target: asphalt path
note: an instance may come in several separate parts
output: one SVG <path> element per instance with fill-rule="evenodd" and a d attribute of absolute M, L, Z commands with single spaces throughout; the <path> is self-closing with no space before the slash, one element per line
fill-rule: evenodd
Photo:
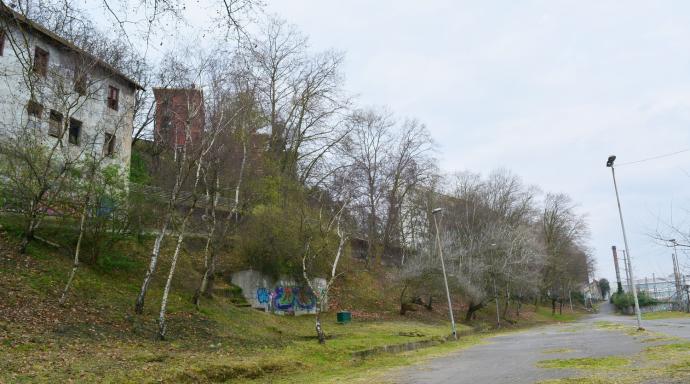
<path fill-rule="evenodd" d="M 646 346 L 640 340 L 621 332 L 612 332 L 597 326 L 597 322 L 605 321 L 635 327 L 636 323 L 635 317 L 614 315 L 609 304 L 605 303 L 600 309 L 600 313 L 589 316 L 576 322 L 546 326 L 525 331 L 502 334 L 488 339 L 486 344 L 478 345 L 426 363 L 406 368 L 393 374 L 392 382 L 401 384 L 424 383 L 434 384 L 519 383 L 532 383 L 543 380 L 574 376 L 577 372 L 561 369 L 544 369 L 536 367 L 538 362 L 545 359 L 614 356 L 627 356 L 639 353 Z M 643 320 L 643 327 L 648 330 L 672 336 L 690 339 L 690 321 L 686 319 Z"/>

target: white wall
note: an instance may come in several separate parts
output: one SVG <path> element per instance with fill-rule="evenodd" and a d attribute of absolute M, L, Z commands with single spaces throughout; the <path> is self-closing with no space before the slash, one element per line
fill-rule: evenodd
<path fill-rule="evenodd" d="M 303 288 L 304 284 L 293 279 L 283 277 L 277 280 L 272 279 L 255 270 L 245 270 L 236 272 L 231 275 L 231 282 L 242 289 L 243 295 L 253 308 L 258 308 L 267 309 L 269 306 L 265 303 L 260 302 L 258 298 L 258 292 L 263 289 L 269 291 L 274 292 L 277 287 L 283 287 L 292 288 L 294 287 Z M 297 307 L 289 312 L 282 311 L 276 308 L 272 308 L 274 313 L 279 314 L 286 314 L 288 313 L 296 315 L 307 314 L 312 314 L 316 312 L 316 307 L 312 310 L 304 310 Z M 326 285 L 326 280 L 322 278 L 314 278 L 312 284 L 315 288 L 323 290 Z M 327 298 L 324 299 L 326 304 Z"/>
<path fill-rule="evenodd" d="M 82 122 L 82 134 L 80 146 L 68 144 L 67 135 L 63 136 L 63 142 L 70 147 L 68 152 L 74 157 L 89 151 L 102 151 L 106 131 L 116 136 L 115 156 L 107 162 L 118 164 L 125 170 L 129 168 L 135 88 L 120 77 L 112 75 L 95 65 L 88 79 L 89 88 L 86 96 L 80 96 L 73 91 L 74 81 L 74 63 L 75 53 L 41 35 L 28 35 L 26 31 L 9 30 L 13 37 L 5 37 L 4 55 L 0 57 L 0 134 L 10 135 L 14 132 L 20 131 L 30 124 L 42 132 L 46 144 L 53 144 L 57 139 L 47 134 L 50 110 L 54 109 L 63 114 L 65 119 L 73 118 Z M 26 75 L 28 71 L 23 65 L 27 60 L 18 58 L 33 57 L 35 45 L 49 52 L 48 76 L 44 79 L 36 77 L 35 86 L 29 87 L 30 81 Z M 40 123 L 31 122 L 25 108 L 33 88 L 37 94 L 37 101 L 45 106 Z M 115 111 L 107 106 L 107 94 L 109 84 L 120 89 L 119 100 L 119 109 Z M 78 107 L 63 107 L 72 103 Z M 71 116 L 67 116 L 67 110 L 73 110 Z"/>

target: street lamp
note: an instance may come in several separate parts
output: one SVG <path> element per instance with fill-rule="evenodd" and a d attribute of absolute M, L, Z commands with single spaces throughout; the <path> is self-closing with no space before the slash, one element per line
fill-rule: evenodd
<path fill-rule="evenodd" d="M 640 309 L 633 274 L 631 263 L 630 247 L 629 247 L 627 239 L 622 212 L 619 196 L 615 174 L 614 163 L 616 159 L 616 155 L 612 155 L 607 158 L 606 166 L 611 168 L 613 181 L 616 197 L 620 220 L 624 241 L 626 251 L 627 261 L 630 279 L 632 283 L 632 291 L 634 300 L 636 317 L 637 318 L 638 330 L 645 330 L 642 326 Z"/>
<path fill-rule="evenodd" d="M 446 272 L 445 265 L 442 252 L 442 248 L 440 240 L 439 229 L 437 220 L 436 215 L 442 212 L 443 208 L 436 208 L 432 210 L 432 214 L 436 230 L 436 238 L 440 256 L 442 269 L 444 280 L 448 303 L 452 330 L 453 339 L 457 340 L 457 335 L 452 306 Z"/>

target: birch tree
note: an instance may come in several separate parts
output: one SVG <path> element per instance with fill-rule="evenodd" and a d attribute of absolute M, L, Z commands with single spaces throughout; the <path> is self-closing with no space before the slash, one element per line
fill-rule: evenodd
<path fill-rule="evenodd" d="M 156 271 L 163 241 L 173 223 L 181 192 L 191 175 L 194 187 L 198 186 L 198 176 L 200 175 L 198 158 L 203 152 L 192 142 L 191 123 L 203 113 L 204 104 L 191 95 L 197 90 L 191 90 L 186 99 L 186 107 L 181 111 L 168 111 L 172 114 L 182 113 L 181 120 L 185 122 L 183 129 L 185 140 L 183 145 L 163 154 L 164 158 L 171 164 L 172 172 L 171 178 L 173 182 L 169 186 L 169 191 L 162 218 L 151 251 L 148 267 L 135 303 L 135 313 L 142 314 L 144 309 L 145 299 L 151 282 Z M 176 57 L 170 56 L 167 59 L 167 65 L 170 69 L 170 75 L 181 88 L 187 88 L 196 81 L 200 79 L 208 63 L 204 59 L 195 69 L 181 62 Z M 187 222 L 186 214 L 183 223 Z M 195 199 L 192 204 L 197 204 Z M 176 115 L 169 118 L 174 119 Z M 161 143 L 165 145 L 170 143 Z"/>
<path fill-rule="evenodd" d="M 214 151 L 219 137 L 230 130 L 237 115 L 242 110 L 233 111 L 225 107 L 233 95 L 225 77 L 226 69 L 225 62 L 220 56 L 204 60 L 200 74 L 202 74 L 206 84 L 203 103 L 200 110 L 211 112 L 211 119 L 206 119 L 204 133 L 199 144 L 191 141 L 191 127 L 188 123 L 184 130 L 189 139 L 185 142 L 194 146 L 190 159 L 196 168 L 193 177 L 193 183 L 190 188 L 192 196 L 190 205 L 176 230 L 177 234 L 176 244 L 162 297 L 158 320 L 158 336 L 161 340 L 165 338 L 167 328 L 166 321 L 166 315 L 168 299 L 181 249 L 186 233 L 189 220 L 197 205 L 199 194 L 198 188 L 210 154 Z M 212 219 L 208 239 L 212 239 L 215 223 Z M 211 179 L 216 187 L 218 186 L 217 177 L 212 174 Z M 218 200 L 205 202 L 211 204 L 213 211 Z M 217 199 L 218 195 L 215 191 L 213 199 Z M 225 113 L 234 113 L 226 117 Z"/>

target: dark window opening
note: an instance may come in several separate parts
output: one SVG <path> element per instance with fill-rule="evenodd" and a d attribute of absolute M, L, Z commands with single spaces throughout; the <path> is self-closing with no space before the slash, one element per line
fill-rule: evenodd
<path fill-rule="evenodd" d="M 38 47 L 35 47 L 35 51 L 33 67 L 33 72 L 41 76 L 45 77 L 47 74 L 49 55 L 47 51 L 42 49 Z"/>
<path fill-rule="evenodd" d="M 0 56 L 3 56 L 4 54 L 5 36 L 5 31 L 2 29 L 0 29 Z"/>
<path fill-rule="evenodd" d="M 118 110 L 119 105 L 119 89 L 115 87 L 111 86 L 109 86 L 108 95 L 107 101 L 108 107 L 114 110 Z"/>
<path fill-rule="evenodd" d="M 74 91 L 81 95 L 85 95 L 87 91 L 87 76 L 82 70 L 80 66 L 76 66 L 75 70 L 74 87 Z"/>
<path fill-rule="evenodd" d="M 49 125 L 49 135 L 55 137 L 61 137 L 62 132 L 63 116 L 62 114 L 54 110 L 50 110 Z"/>
<path fill-rule="evenodd" d="M 41 118 L 43 113 L 43 105 L 34 100 L 29 100 L 29 101 L 26 106 L 28 115 L 32 117 Z"/>
<path fill-rule="evenodd" d="M 82 126 L 82 122 L 78 120 L 74 119 L 70 119 L 69 133 L 69 137 L 68 140 L 70 144 L 79 145 L 80 143 L 80 139 Z"/>
<path fill-rule="evenodd" d="M 113 134 L 105 133 L 104 148 L 104 155 L 107 156 L 113 156 L 115 153 L 115 141 L 116 143 L 115 137 Z"/>

